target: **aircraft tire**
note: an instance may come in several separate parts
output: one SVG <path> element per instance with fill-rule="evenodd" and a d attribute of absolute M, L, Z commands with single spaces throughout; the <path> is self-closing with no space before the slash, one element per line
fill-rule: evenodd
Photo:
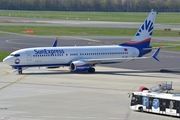
<path fill-rule="evenodd" d="M 90 73 L 94 73 L 95 72 L 95 68 L 89 68 L 88 72 Z"/>
<path fill-rule="evenodd" d="M 95 73 L 95 68 L 91 68 L 91 73 Z"/>
<path fill-rule="evenodd" d="M 18 73 L 21 74 L 22 74 L 22 70 L 19 70 Z"/>

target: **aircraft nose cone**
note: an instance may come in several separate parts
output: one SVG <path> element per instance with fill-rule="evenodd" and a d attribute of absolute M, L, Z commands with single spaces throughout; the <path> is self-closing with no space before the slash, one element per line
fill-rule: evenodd
<path fill-rule="evenodd" d="M 3 63 L 7 63 L 8 60 L 7 57 L 3 59 Z"/>
<path fill-rule="evenodd" d="M 8 56 L 9 57 L 7 57 L 3 59 L 3 63 L 10 64 L 11 64 L 12 59 Z"/>
<path fill-rule="evenodd" d="M 3 61 L 3 63 L 6 63 L 7 62 L 7 58 L 4 58 Z"/>

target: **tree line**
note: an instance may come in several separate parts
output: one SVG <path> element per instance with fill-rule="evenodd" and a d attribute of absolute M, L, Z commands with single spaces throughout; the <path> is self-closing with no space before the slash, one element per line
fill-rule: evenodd
<path fill-rule="evenodd" d="M 179 12 L 180 10 L 180 0 L 0 0 L 0 9 L 3 10 L 7 10 L 5 9 L 12 10 L 39 10 L 62 11 L 101 11 L 126 12 L 143 12 L 150 11 L 152 8 L 158 11 L 167 12 Z"/>

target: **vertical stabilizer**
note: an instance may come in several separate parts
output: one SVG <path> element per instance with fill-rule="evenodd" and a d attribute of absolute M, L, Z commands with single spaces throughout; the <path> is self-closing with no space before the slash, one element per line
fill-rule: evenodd
<path fill-rule="evenodd" d="M 57 47 L 58 37 L 56 37 L 56 39 L 52 45 L 52 47 Z"/>
<path fill-rule="evenodd" d="M 156 12 L 151 12 L 146 19 L 139 29 L 135 35 L 132 39 L 133 40 L 131 40 L 127 42 L 124 43 L 128 45 L 134 44 L 138 44 L 143 42 L 150 43 L 150 42 L 152 35 L 154 27 L 156 15 Z M 148 45 L 149 47 L 149 44 Z"/>
<path fill-rule="evenodd" d="M 145 41 L 146 39 L 146 41 L 150 39 L 151 39 L 154 27 L 156 15 L 156 12 L 151 12 L 148 16 L 144 22 L 135 35 L 132 39 L 131 41 L 138 42 Z"/>
<path fill-rule="evenodd" d="M 120 44 L 120 46 L 128 46 L 135 47 L 139 49 L 141 54 L 139 55 L 141 56 L 145 54 L 150 52 L 152 50 L 143 50 L 143 48 L 151 48 L 150 43 L 153 32 L 155 22 L 156 16 L 157 13 L 153 11 L 152 11 L 145 20 L 144 22 L 139 29 L 135 35 L 131 40 L 124 43 Z"/>

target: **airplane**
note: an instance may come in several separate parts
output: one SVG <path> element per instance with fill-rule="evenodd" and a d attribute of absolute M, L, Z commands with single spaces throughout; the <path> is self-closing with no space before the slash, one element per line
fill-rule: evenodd
<path fill-rule="evenodd" d="M 152 35 L 154 27 L 157 12 L 151 11 L 148 16 L 135 35 L 131 40 L 118 45 L 94 46 L 79 46 L 61 47 L 57 47 L 57 43 L 58 39 L 57 37 L 52 46 L 53 47 L 43 47 L 27 48 L 18 50 L 13 52 L 3 60 L 3 62 L 11 66 L 12 66 L 12 68 L 17 70 L 19 74 L 22 74 L 22 72 L 25 68 L 34 67 L 38 67 L 57 68 L 63 66 L 69 66 L 71 72 L 72 71 L 89 71 L 87 72 L 92 73 L 96 72 L 94 67 L 99 64 L 106 64 L 119 63 L 131 60 L 142 59 L 146 59 L 153 58 L 158 61 L 159 61 L 157 57 L 158 54 L 161 48 L 160 46 L 155 52 L 154 52 L 152 56 L 146 57 L 142 57 L 145 55 L 151 52 L 152 51 L 152 47 L 150 45 Z"/>

